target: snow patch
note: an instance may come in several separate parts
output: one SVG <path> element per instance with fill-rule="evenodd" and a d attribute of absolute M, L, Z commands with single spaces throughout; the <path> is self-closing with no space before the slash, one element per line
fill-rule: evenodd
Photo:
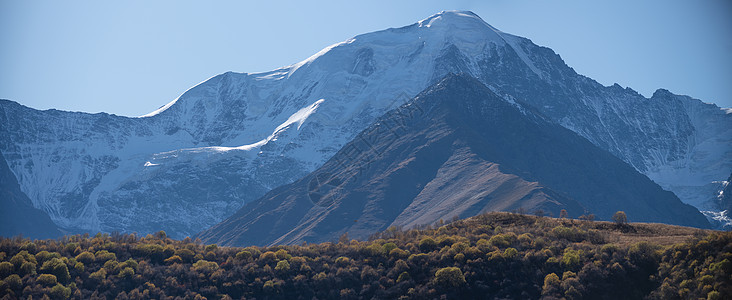
<path fill-rule="evenodd" d="M 306 59 L 302 61 L 287 67 L 289 70 L 287 77 L 289 78 L 292 74 L 303 66 L 310 64 L 320 57 L 324 55 L 330 51 L 334 48 L 339 46 L 349 44 L 354 42 L 356 38 L 352 38 L 342 42 L 336 43 L 325 48 L 313 55 Z"/>
<path fill-rule="evenodd" d="M 174 104 L 178 102 L 179 99 L 189 91 L 205 83 L 215 77 L 220 75 L 215 75 L 195 85 L 187 90 L 178 97 L 165 105 L 154 111 L 144 115 L 136 117 L 134 118 L 144 118 L 151 117 L 157 115 L 173 106 Z"/>
<path fill-rule="evenodd" d="M 729 181 L 722 181 L 721 184 L 721 188 L 718 193 L 717 197 L 720 201 L 724 196 L 724 192 L 725 188 L 729 185 Z"/>
<path fill-rule="evenodd" d="M 315 112 L 321 103 L 322 104 L 324 101 L 324 99 L 320 99 L 315 102 L 309 106 L 301 109 L 289 117 L 287 121 L 279 126 L 275 129 L 275 133 L 282 129 L 291 125 L 291 124 L 298 123 L 298 131 L 307 118 Z"/>
<path fill-rule="evenodd" d="M 732 218 L 728 214 L 728 210 L 722 211 L 701 211 L 714 226 L 715 224 L 714 228 L 718 228 L 724 230 L 728 230 L 732 229 Z"/>
<path fill-rule="evenodd" d="M 314 103 L 299 110 L 293 114 L 283 123 L 276 127 L 274 131 L 266 138 L 254 143 L 234 147 L 216 146 L 202 147 L 182 149 L 154 154 L 153 156 L 156 163 L 146 162 L 144 167 L 161 165 L 161 161 L 166 161 L 171 159 L 180 160 L 190 160 L 195 159 L 195 154 L 206 153 L 223 153 L 233 151 L 249 151 L 257 149 L 271 141 L 277 140 L 277 136 L 292 125 L 297 123 L 297 130 L 299 130 L 308 117 L 315 113 L 317 109 L 325 100 L 321 99 L 314 102 Z"/>

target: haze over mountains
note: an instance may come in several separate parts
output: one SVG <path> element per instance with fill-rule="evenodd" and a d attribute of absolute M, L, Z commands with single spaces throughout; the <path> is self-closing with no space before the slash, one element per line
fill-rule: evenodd
<path fill-rule="evenodd" d="M 412 25 L 365 34 L 328 47 L 302 62 L 265 73 L 224 73 L 203 82 L 155 112 L 139 118 L 31 109 L 10 101 L 0 101 L 0 150 L 23 192 L 60 227 L 71 232 L 113 231 L 147 233 L 164 230 L 174 239 L 192 235 L 223 220 L 245 204 L 282 185 L 295 181 L 317 169 L 385 112 L 398 107 L 451 72 L 475 77 L 505 100 L 518 99 L 549 120 L 577 133 L 598 147 L 612 153 L 684 201 L 706 211 L 722 212 L 717 195 L 732 170 L 732 114 L 714 105 L 659 89 L 649 100 L 629 88 L 606 87 L 573 71 L 550 49 L 535 45 L 529 40 L 499 31 L 470 12 L 442 12 Z"/>

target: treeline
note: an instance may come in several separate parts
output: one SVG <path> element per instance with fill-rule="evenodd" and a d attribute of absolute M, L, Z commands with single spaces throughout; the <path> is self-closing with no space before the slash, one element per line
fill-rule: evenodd
<path fill-rule="evenodd" d="M 369 241 L 349 240 L 345 235 L 338 242 L 289 246 L 233 248 L 207 245 L 188 239 L 178 241 L 167 238 L 164 232 L 142 237 L 131 234 L 118 235 L 70 236 L 57 240 L 30 240 L 18 238 L 0 240 L 0 298 L 105 299 L 240 299 L 360 299 L 383 298 L 416 299 L 446 298 L 577 299 L 686 299 L 690 298 L 732 299 L 732 232 L 700 233 L 692 240 L 670 246 L 645 242 L 627 243 L 621 237 L 638 231 L 640 225 L 547 218 L 508 213 L 491 213 L 448 224 L 407 231 L 392 228 L 376 235 Z"/>

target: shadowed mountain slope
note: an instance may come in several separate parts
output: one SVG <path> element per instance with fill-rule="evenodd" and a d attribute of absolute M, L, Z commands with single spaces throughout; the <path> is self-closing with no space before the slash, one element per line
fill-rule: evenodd
<path fill-rule="evenodd" d="M 23 236 L 37 239 L 56 238 L 62 235 L 62 234 L 46 213 L 41 210 L 34 208 L 29 198 L 21 191 L 16 178 L 9 168 L 4 157 L 0 154 L 0 236 L 11 237 L 22 234 Z"/>

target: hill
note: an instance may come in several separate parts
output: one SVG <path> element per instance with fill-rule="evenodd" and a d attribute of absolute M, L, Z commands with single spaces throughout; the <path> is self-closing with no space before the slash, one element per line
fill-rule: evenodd
<path fill-rule="evenodd" d="M 244 297 L 248 299 L 351 299 L 394 298 L 405 299 L 461 298 L 632 299 L 686 299 L 690 298 L 729 299 L 732 294 L 732 233 L 658 224 L 635 223 L 619 224 L 532 216 L 509 213 L 490 213 L 463 220 L 406 231 L 391 228 L 365 241 L 350 240 L 343 235 L 338 242 L 289 246 L 235 248 L 201 244 L 190 240 L 179 241 L 168 239 L 163 231 L 146 237 L 123 235 L 70 236 L 57 240 L 0 239 L 0 297 L 39 297 L 49 294 L 52 298 L 109 299 L 130 299 L 180 297 L 188 299 L 228 299 Z"/>

